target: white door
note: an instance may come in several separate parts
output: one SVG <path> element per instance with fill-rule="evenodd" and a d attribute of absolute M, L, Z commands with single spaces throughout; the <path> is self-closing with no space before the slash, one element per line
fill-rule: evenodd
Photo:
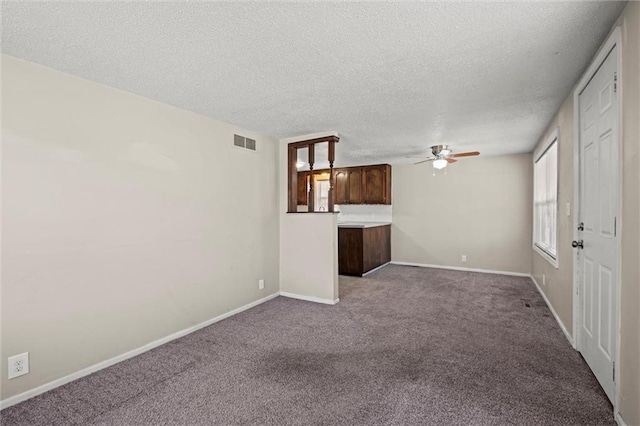
<path fill-rule="evenodd" d="M 613 402 L 615 391 L 614 365 L 617 345 L 618 239 L 618 162 L 618 109 L 616 47 L 614 47 L 579 97 L 580 204 L 578 221 L 582 223 L 584 230 L 578 233 L 583 241 L 583 249 L 578 249 L 580 310 L 578 348 L 609 398 Z"/>

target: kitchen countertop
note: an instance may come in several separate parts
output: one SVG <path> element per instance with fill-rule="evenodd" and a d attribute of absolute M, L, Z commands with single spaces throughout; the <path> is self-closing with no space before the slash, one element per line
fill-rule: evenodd
<path fill-rule="evenodd" d="M 344 222 L 340 223 L 340 222 L 337 224 L 338 228 L 367 228 L 391 225 L 391 222 L 353 222 L 349 221 L 351 222 Z"/>

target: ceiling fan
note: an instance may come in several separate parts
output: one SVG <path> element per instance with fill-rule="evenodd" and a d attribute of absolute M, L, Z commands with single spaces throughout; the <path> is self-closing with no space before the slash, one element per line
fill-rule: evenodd
<path fill-rule="evenodd" d="M 444 169 L 448 164 L 457 162 L 456 158 L 476 156 L 480 154 L 478 151 L 473 151 L 453 154 L 452 151 L 447 145 L 433 145 L 431 149 L 433 156 L 413 164 L 419 164 L 430 161 L 433 161 L 433 167 L 437 169 Z M 407 158 L 426 158 L 423 156 L 411 156 Z"/>

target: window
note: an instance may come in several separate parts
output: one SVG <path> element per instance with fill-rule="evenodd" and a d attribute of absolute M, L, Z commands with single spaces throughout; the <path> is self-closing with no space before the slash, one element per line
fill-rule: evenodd
<path fill-rule="evenodd" d="M 556 131 L 542 148 L 534 156 L 534 210 L 533 214 L 534 222 L 533 244 L 535 249 L 555 266 L 558 267 L 557 258 L 557 213 L 558 205 L 557 201 L 558 185 L 558 140 Z"/>

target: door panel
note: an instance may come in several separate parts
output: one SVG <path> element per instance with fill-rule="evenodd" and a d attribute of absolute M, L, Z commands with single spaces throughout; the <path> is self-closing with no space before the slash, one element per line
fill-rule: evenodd
<path fill-rule="evenodd" d="M 362 204 L 362 172 L 360 168 L 353 170 L 348 171 L 348 204 Z"/>
<path fill-rule="evenodd" d="M 603 266 L 600 267 L 599 288 L 599 309 L 600 313 L 599 330 L 598 334 L 599 338 L 599 346 L 604 355 L 606 355 L 608 359 L 611 359 L 611 308 L 612 272 L 611 270 Z"/>
<path fill-rule="evenodd" d="M 608 177 L 614 176 L 613 163 L 612 155 L 613 147 L 612 132 L 608 131 L 600 139 L 600 163 L 599 167 L 600 175 L 598 180 L 600 193 L 600 217 L 600 229 L 601 235 L 608 237 L 613 237 L 614 231 L 614 222 L 615 196 L 612 179 Z"/>
<path fill-rule="evenodd" d="M 587 257 L 583 257 L 583 285 L 584 291 L 582 292 L 583 298 L 583 326 L 589 337 L 593 335 L 592 331 L 593 327 L 592 321 L 593 315 L 592 316 L 593 297 L 593 284 L 592 280 L 593 276 L 593 261 Z"/>
<path fill-rule="evenodd" d="M 365 204 L 384 204 L 385 200 L 385 187 L 384 183 L 385 179 L 384 173 L 384 166 L 369 166 L 364 169 L 365 193 Z"/>
<path fill-rule="evenodd" d="M 348 196 L 348 172 L 345 170 L 334 170 L 334 177 L 335 181 L 334 186 L 334 204 L 347 204 Z"/>
<path fill-rule="evenodd" d="M 615 47 L 579 96 L 579 159 L 580 187 L 579 222 L 583 222 L 584 228 L 580 236 L 585 248 L 578 253 L 580 306 L 581 311 L 578 335 L 578 348 L 612 402 L 616 389 L 613 375 L 616 346 L 618 273 L 618 258 L 617 223 L 619 186 L 618 179 L 618 106 L 617 95 L 614 90 L 614 81 L 617 70 Z"/>
<path fill-rule="evenodd" d="M 586 233 L 591 233 L 595 232 L 596 218 L 596 211 L 595 209 L 597 201 L 597 182 L 594 174 L 590 173 L 584 175 L 584 186 L 582 196 L 582 207 L 581 212 Z M 597 146 L 590 141 L 586 147 L 585 146 L 583 157 L 584 157 L 583 164 L 585 169 L 591 170 L 595 170 L 597 166 Z"/>

